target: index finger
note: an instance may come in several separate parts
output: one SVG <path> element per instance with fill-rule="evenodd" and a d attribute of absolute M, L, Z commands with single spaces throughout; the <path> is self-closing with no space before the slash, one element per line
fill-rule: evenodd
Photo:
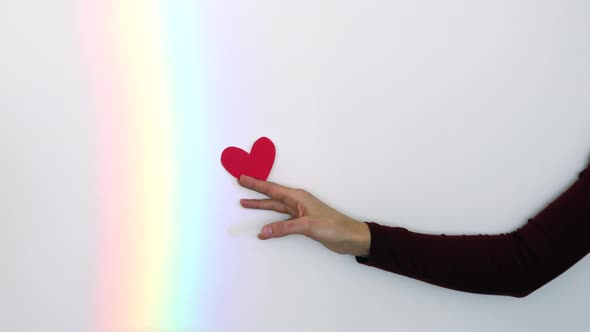
<path fill-rule="evenodd" d="M 275 200 L 277 200 L 292 206 L 296 206 L 297 203 L 293 196 L 294 189 L 272 182 L 268 181 L 264 181 L 256 178 L 245 175 L 240 175 L 239 182 L 242 186 L 253 190 L 266 195 Z"/>

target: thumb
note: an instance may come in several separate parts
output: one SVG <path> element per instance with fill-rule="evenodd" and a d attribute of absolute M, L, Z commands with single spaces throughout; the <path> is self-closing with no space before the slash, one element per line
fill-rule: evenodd
<path fill-rule="evenodd" d="M 304 216 L 302 217 L 289 219 L 285 221 L 276 222 L 269 224 L 265 225 L 258 236 L 258 238 L 262 240 L 266 239 L 273 238 L 283 237 L 287 235 L 294 234 L 308 235 L 310 227 L 310 220 L 309 216 Z"/>

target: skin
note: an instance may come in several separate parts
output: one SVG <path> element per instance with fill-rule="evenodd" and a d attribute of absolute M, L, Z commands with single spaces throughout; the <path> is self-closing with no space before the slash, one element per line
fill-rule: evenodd
<path fill-rule="evenodd" d="M 367 223 L 357 221 L 343 214 L 327 205 L 305 190 L 290 188 L 276 183 L 260 180 L 243 174 L 237 181 L 243 187 L 263 194 L 269 197 L 265 199 L 241 199 L 240 203 L 244 208 L 270 210 L 290 215 L 291 219 L 271 223 L 264 226 L 258 236 L 260 240 L 282 237 L 293 234 L 300 234 L 319 242 L 327 248 L 336 253 L 365 257 L 369 255 L 371 235 Z"/>

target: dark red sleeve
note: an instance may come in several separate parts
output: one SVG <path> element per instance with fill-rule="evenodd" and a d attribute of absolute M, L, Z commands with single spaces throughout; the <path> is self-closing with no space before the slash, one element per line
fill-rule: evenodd
<path fill-rule="evenodd" d="M 578 179 L 540 212 L 521 227 L 509 233 L 489 235 L 434 235 L 413 232 L 401 227 L 390 227 L 367 221 L 371 234 L 370 255 L 366 258 L 356 256 L 357 262 L 440 286 L 456 290 L 474 293 L 525 297 L 561 274 L 587 255 L 590 249 L 590 165 L 580 173 Z"/>

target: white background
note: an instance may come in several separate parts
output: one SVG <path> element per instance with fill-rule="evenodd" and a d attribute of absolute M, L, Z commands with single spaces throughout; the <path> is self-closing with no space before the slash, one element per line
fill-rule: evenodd
<path fill-rule="evenodd" d="M 243 211 L 236 202 L 243 197 L 259 197 L 241 188 L 220 166 L 218 156 L 225 146 L 236 145 L 248 148 L 259 136 L 269 136 L 277 146 L 277 160 L 269 180 L 306 189 L 351 217 L 428 233 L 465 234 L 491 234 L 511 231 L 525 223 L 577 178 L 578 173 L 588 164 L 590 151 L 590 6 L 587 1 L 531 1 L 429 0 L 399 1 L 223 0 L 214 5 L 217 30 L 212 29 L 210 38 L 228 66 L 237 70 L 220 72 L 219 85 L 228 84 L 226 107 L 215 110 L 218 131 L 212 139 L 212 178 L 218 182 L 211 198 L 218 205 L 212 237 L 220 249 L 218 273 L 228 270 L 229 290 L 219 289 L 217 316 L 211 319 L 210 331 L 585 331 L 590 325 L 588 314 L 590 263 L 586 258 L 544 287 L 523 299 L 456 292 L 358 264 L 351 256 L 339 256 L 300 235 L 260 242 L 255 235 L 265 223 L 286 218 L 270 211 Z M 74 1 L 20 0 L 0 3 L 0 274 L 0 331 L 88 331 L 92 314 L 88 299 L 94 284 L 93 258 L 100 249 L 94 234 L 98 220 L 94 196 L 96 157 L 88 79 L 76 36 Z"/>

